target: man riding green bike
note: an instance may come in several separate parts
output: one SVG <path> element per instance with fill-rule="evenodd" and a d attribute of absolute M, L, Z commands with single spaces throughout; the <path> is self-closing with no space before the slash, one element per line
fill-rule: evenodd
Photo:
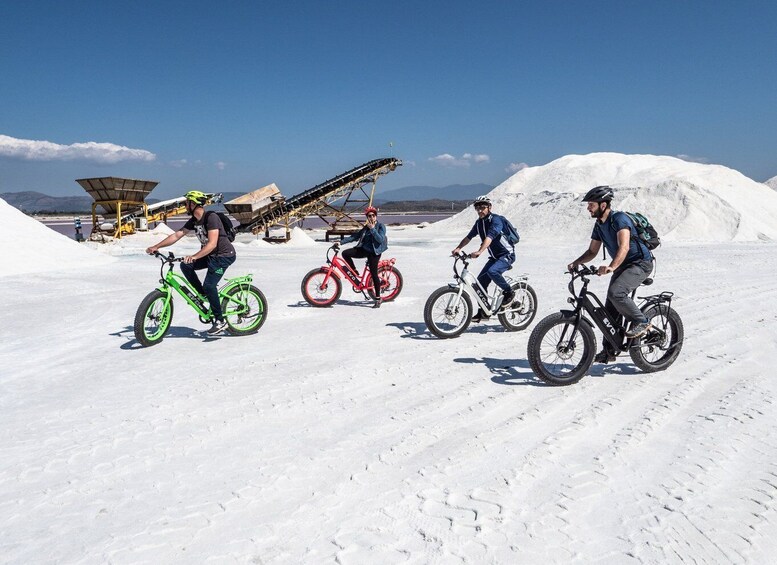
<path fill-rule="evenodd" d="M 236 261 L 236 252 L 228 237 L 221 220 L 217 214 L 205 212 L 204 205 L 207 200 L 207 194 L 194 190 L 185 194 L 185 204 L 187 213 L 191 216 L 184 226 L 155 245 L 146 249 L 147 254 L 153 254 L 160 248 L 172 245 L 193 230 L 202 245 L 198 252 L 184 258 L 181 264 L 181 270 L 189 283 L 198 293 L 207 297 L 212 314 L 212 327 L 206 331 L 210 335 L 215 335 L 223 331 L 227 326 L 219 300 L 218 285 L 228 267 Z M 199 279 L 196 270 L 208 269 L 203 283 Z"/>

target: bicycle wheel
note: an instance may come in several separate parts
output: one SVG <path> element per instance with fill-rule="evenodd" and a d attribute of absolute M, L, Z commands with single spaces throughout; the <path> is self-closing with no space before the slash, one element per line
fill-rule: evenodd
<path fill-rule="evenodd" d="M 677 358 L 681 350 L 684 338 L 684 327 L 679 315 L 672 309 L 664 305 L 655 305 L 644 311 L 653 328 L 633 344 L 629 351 L 632 360 L 636 366 L 645 372 L 654 372 L 663 370 L 670 366 Z"/>
<path fill-rule="evenodd" d="M 427 300 L 424 309 L 424 320 L 429 331 L 436 336 L 443 339 L 456 337 L 466 330 L 471 322 L 472 314 L 472 303 L 466 292 L 462 292 L 459 298 L 457 289 L 450 287 L 441 287 L 433 292 Z"/>
<path fill-rule="evenodd" d="M 517 283 L 512 286 L 515 293 L 514 301 L 506 312 L 498 314 L 498 318 L 503 327 L 508 331 L 518 331 L 527 328 L 531 323 L 536 315 L 537 307 L 537 299 L 536 294 L 532 287 L 524 283 Z"/>
<path fill-rule="evenodd" d="M 318 307 L 325 307 L 333 305 L 340 297 L 342 290 L 342 284 L 338 277 L 333 273 L 325 285 L 324 282 L 329 270 L 322 268 L 312 270 L 306 274 L 302 281 L 301 287 L 301 291 L 304 298 L 311 306 Z"/>
<path fill-rule="evenodd" d="M 247 335 L 257 332 L 267 318 L 267 302 L 265 297 L 259 289 L 252 285 L 242 284 L 231 288 L 223 296 L 221 305 L 224 318 L 227 323 L 229 333 L 233 335 Z"/>
<path fill-rule="evenodd" d="M 579 381 L 588 371 L 592 365 L 596 347 L 596 337 L 592 328 L 584 321 L 580 321 L 575 332 L 574 320 L 561 313 L 556 313 L 548 316 L 539 322 L 530 335 L 528 346 L 528 359 L 533 372 L 544 381 L 554 385 L 568 385 Z"/>
<path fill-rule="evenodd" d="M 173 315 L 173 300 L 166 301 L 166 294 L 158 290 L 154 290 L 143 299 L 137 310 L 133 323 L 134 334 L 138 342 L 145 347 L 149 347 L 158 343 L 162 340 L 169 329 Z"/>
<path fill-rule="evenodd" d="M 400 271 L 395 267 L 381 267 L 378 272 L 381 282 L 381 298 L 383 302 L 393 301 L 398 296 L 402 289 L 403 285 L 403 278 Z M 374 286 L 371 283 L 367 290 L 370 297 L 375 300 Z"/>

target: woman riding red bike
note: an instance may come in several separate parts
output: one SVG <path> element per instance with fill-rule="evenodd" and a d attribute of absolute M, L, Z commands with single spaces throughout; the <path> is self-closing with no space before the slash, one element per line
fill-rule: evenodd
<path fill-rule="evenodd" d="M 333 305 L 340 297 L 342 290 L 341 278 L 350 284 L 354 292 L 360 293 L 373 299 L 373 308 L 379 308 L 382 301 L 390 301 L 396 298 L 402 289 L 403 283 L 402 275 L 396 267 L 394 258 L 381 260 L 381 254 L 387 247 L 387 238 L 385 234 L 385 226 L 377 221 L 375 208 L 370 207 L 365 211 L 368 215 L 368 221 L 364 228 L 344 241 L 359 240 L 358 246 L 346 250 L 339 257 L 339 243 L 335 243 L 327 252 L 326 265 L 308 272 L 302 280 L 301 290 L 304 298 L 311 305 L 317 307 L 325 307 Z M 353 263 L 353 258 L 367 258 L 367 265 L 362 275 L 357 271 Z"/>
<path fill-rule="evenodd" d="M 380 308 L 381 298 L 380 294 L 381 284 L 378 270 L 381 254 L 386 251 L 388 246 L 385 225 L 377 220 L 377 209 L 371 206 L 365 209 L 366 222 L 360 231 L 345 238 L 340 242 L 343 244 L 357 241 L 357 245 L 342 252 L 342 257 L 354 272 L 358 272 L 353 262 L 353 258 L 366 258 L 370 273 L 372 277 L 374 293 L 374 301 L 373 308 Z"/>

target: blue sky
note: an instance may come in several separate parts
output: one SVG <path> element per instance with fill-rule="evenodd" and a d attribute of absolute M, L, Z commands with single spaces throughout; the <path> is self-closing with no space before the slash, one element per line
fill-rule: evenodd
<path fill-rule="evenodd" d="M 330 2 L 115 2 L 0 1 L 0 192 L 34 190 L 59 195 L 84 194 L 73 179 L 92 176 L 121 176 L 161 181 L 153 196 L 168 197 L 192 188 L 214 191 L 249 191 L 274 181 L 289 196 L 366 161 L 393 154 L 406 164 L 380 181 L 382 190 L 415 184 L 500 183 L 523 164 L 540 165 L 567 154 L 607 151 L 672 155 L 730 166 L 761 182 L 777 174 L 777 8 L 774 2 L 619 1 L 471 2 L 456 1 Z"/>

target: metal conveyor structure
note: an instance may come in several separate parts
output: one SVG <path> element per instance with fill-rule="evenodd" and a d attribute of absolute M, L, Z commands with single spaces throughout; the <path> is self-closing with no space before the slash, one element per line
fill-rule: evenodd
<path fill-rule="evenodd" d="M 349 202 L 372 202 L 376 182 L 379 177 L 392 171 L 402 164 L 400 160 L 392 157 L 373 160 L 317 185 L 288 199 L 279 198 L 256 212 L 257 216 L 248 222 L 242 223 L 236 229 L 242 232 L 250 232 L 256 234 L 263 232 L 268 233 L 272 226 L 285 226 L 287 240 L 289 236 L 290 226 L 301 221 L 308 215 L 318 215 L 330 228 L 328 234 L 336 231 L 336 223 L 347 218 L 351 224 L 358 224 L 351 217 L 346 207 Z M 363 187 L 369 183 L 373 184 L 372 191 L 368 197 L 365 191 L 365 200 L 356 200 L 351 198 L 352 193 L 358 189 L 364 192 Z M 225 208 L 231 213 L 240 211 L 231 201 L 224 204 Z M 331 205 L 334 201 L 345 197 L 345 203 L 338 208 Z M 327 219 L 334 218 L 334 222 Z"/>

